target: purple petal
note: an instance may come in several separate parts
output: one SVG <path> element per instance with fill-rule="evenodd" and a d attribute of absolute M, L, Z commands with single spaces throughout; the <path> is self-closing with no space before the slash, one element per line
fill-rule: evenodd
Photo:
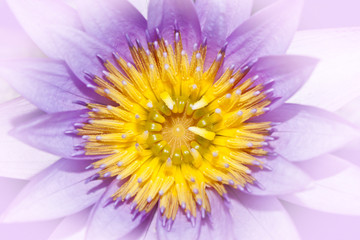
<path fill-rule="evenodd" d="M 54 112 L 76 110 L 82 109 L 85 107 L 72 103 L 78 99 L 89 103 L 93 99 L 100 99 L 94 92 L 90 90 L 80 81 L 76 78 L 66 65 L 61 62 L 37 60 L 32 60 L 30 61 L 18 61 L 4 64 L 0 69 L 0 76 L 8 80 L 15 89 L 23 96 L 42 110 L 50 113 Z"/>
<path fill-rule="evenodd" d="M 263 84 L 269 81 L 273 81 L 273 83 L 266 86 L 265 90 L 271 91 L 271 96 L 269 99 L 273 101 L 269 108 L 273 109 L 279 106 L 301 88 L 301 87 L 309 77 L 317 64 L 317 60 L 308 57 L 283 55 L 285 56 L 268 56 L 259 58 L 254 64 L 246 77 L 248 78 L 259 77 L 256 84 Z"/>
<path fill-rule="evenodd" d="M 223 1 L 213 0 L 199 0 L 195 2 L 196 9 L 198 14 L 203 36 L 207 38 L 208 43 L 207 54 L 207 58 L 210 62 L 214 60 L 219 50 L 224 46 L 226 38 L 230 35 L 231 32 L 250 16 L 252 4 L 253 0 L 227 0 Z"/>
<path fill-rule="evenodd" d="M 265 170 L 255 171 L 251 174 L 261 185 L 261 187 L 257 187 L 254 185 L 248 185 L 250 190 L 250 194 L 259 195 L 278 195 L 292 193 L 297 191 L 302 190 L 309 186 L 311 180 L 309 176 L 305 174 L 302 170 L 286 160 L 281 157 L 277 157 L 276 159 L 266 161 L 267 166 L 271 168 L 271 170 Z"/>
<path fill-rule="evenodd" d="M 360 187 L 360 168 L 350 167 L 335 175 L 324 179 L 315 181 L 313 187 L 305 191 L 304 191 L 282 197 L 280 198 L 295 204 L 314 209 L 331 213 L 353 215 L 360 215 L 360 195 L 359 191 Z"/>
<path fill-rule="evenodd" d="M 174 34 L 175 24 L 176 23 L 180 30 L 182 35 L 182 40 L 184 48 L 188 53 L 192 52 L 193 46 L 195 44 L 200 44 L 201 39 L 201 30 L 200 25 L 194 5 L 193 0 L 173 0 L 169 1 L 165 0 L 150 0 L 149 4 L 148 15 L 148 29 L 152 32 L 150 33 L 154 33 L 155 28 L 159 28 L 161 34 L 164 38 L 170 42 L 172 42 L 174 38 Z"/>
<path fill-rule="evenodd" d="M 360 167 L 360 160 L 359 162 L 360 150 L 359 148 L 360 144 L 360 137 L 359 137 L 350 142 L 343 147 L 333 153 L 335 155 L 347 160 Z"/>
<path fill-rule="evenodd" d="M 87 164 L 86 162 L 75 162 L 71 160 L 63 159 L 57 162 L 35 177 L 30 182 L 21 192 L 7 211 L 3 216 L 3 221 L 8 222 L 38 221 L 59 218 L 73 214 L 87 208 L 93 204 L 98 200 L 105 189 L 100 181 L 93 181 L 85 184 L 85 179 L 93 174 L 97 170 L 88 171 L 84 171 Z"/>
<path fill-rule="evenodd" d="M 279 201 L 274 197 L 260 197 L 238 194 L 236 197 L 234 196 L 231 202 L 230 211 L 234 224 L 234 233 L 237 238 L 236 239 L 256 240 L 257 239 L 289 239 L 294 240 L 299 239 L 298 233 L 287 212 Z"/>
<path fill-rule="evenodd" d="M 87 112 L 84 110 L 78 111 L 62 112 L 50 114 L 43 114 L 39 116 L 29 117 L 20 125 L 20 124 L 12 131 L 12 135 L 24 142 L 36 148 L 62 157 L 71 158 L 75 151 L 73 146 L 82 142 L 82 138 L 74 134 L 65 134 L 65 131 L 71 130 L 75 130 L 73 123 L 83 122 L 87 119 L 79 116 Z"/>
<path fill-rule="evenodd" d="M 51 235 L 49 239 L 50 240 L 74 240 L 85 239 L 87 223 L 90 211 L 89 209 L 86 209 L 78 213 L 64 218 L 55 230 Z"/>
<path fill-rule="evenodd" d="M 158 239 L 161 240 L 170 240 L 193 239 L 197 239 L 199 235 L 201 227 L 201 215 L 198 211 L 195 220 L 195 224 L 193 227 L 191 221 L 187 219 L 186 214 L 181 210 L 179 210 L 173 223 L 170 231 L 168 231 L 167 226 L 163 227 L 162 224 L 162 219 L 159 215 L 158 218 L 153 220 L 157 220 L 157 225 L 156 227 L 158 235 Z"/>
<path fill-rule="evenodd" d="M 106 45 L 95 39 L 89 36 L 85 33 L 81 31 L 71 28 L 61 27 L 57 27 L 52 29 L 51 35 L 53 36 L 53 43 L 58 49 L 60 53 L 62 59 L 66 62 L 73 72 L 77 77 L 85 82 L 88 82 L 88 80 L 84 78 L 84 71 L 89 72 L 98 76 L 102 76 L 105 69 L 100 62 L 98 58 L 98 55 L 102 57 L 104 60 L 108 60 L 112 62 L 113 57 L 112 53 L 114 50 Z"/>
<path fill-rule="evenodd" d="M 82 29 L 81 22 L 78 17 L 75 10 L 70 7 L 63 2 L 59 1 L 32 1 L 30 2 L 26 0 L 9 0 L 8 3 L 11 9 L 19 21 L 26 31 L 44 53 L 48 56 L 54 58 L 61 58 L 60 49 L 53 43 L 53 37 L 51 33 L 54 26 L 65 26 L 77 29 Z"/>
<path fill-rule="evenodd" d="M 147 24 L 146 20 L 136 8 L 131 5 L 127 0 L 104 0 L 100 1 L 92 0 L 80 1 L 77 8 L 85 29 L 87 33 L 114 48 L 120 55 L 125 56 L 130 60 L 131 56 L 125 36 L 127 33 L 132 40 L 138 39 L 145 44 L 145 31 L 147 28 Z"/>
<path fill-rule="evenodd" d="M 44 152 L 31 147 L 8 135 L 8 133 L 14 126 L 13 120 L 19 121 L 21 116 L 36 115 L 41 114 L 34 106 L 22 98 L 19 98 L 0 105 L 0 147 L 2 156 L 0 159 L 1 168 L 0 169 L 0 176 L 21 179 L 28 179 L 37 173 L 49 166 L 53 163 L 58 160 L 59 157 Z"/>
<path fill-rule="evenodd" d="M 227 53 L 227 57 L 224 64 L 227 67 L 233 64 L 240 66 L 262 56 L 282 54 L 286 51 L 296 30 L 302 6 L 302 0 L 281 0 L 253 15 L 250 19 L 246 21 L 237 28 L 234 31 L 227 39 L 228 44 Z"/>
<path fill-rule="evenodd" d="M 309 80 L 300 91 L 291 98 L 290 102 L 310 105 L 323 108 L 327 110 L 334 111 L 340 108 L 347 103 L 359 96 L 360 86 L 358 80 L 360 77 L 359 65 L 360 61 L 360 48 L 357 46 L 360 41 L 360 27 L 355 28 L 335 29 L 303 31 L 296 33 L 293 43 L 290 46 L 288 53 L 293 54 L 298 54 L 310 56 L 317 58 L 321 60 L 318 66 Z"/>
<path fill-rule="evenodd" d="M 340 148 L 360 135 L 357 129 L 336 115 L 323 110 L 312 107 L 293 104 L 283 104 L 283 105 L 262 117 L 263 120 L 282 123 L 274 128 L 277 130 L 271 135 L 278 139 L 270 144 L 275 150 L 278 153 L 290 161 L 300 161 L 310 159 L 335 150 Z"/>
<path fill-rule="evenodd" d="M 115 208 L 111 203 L 106 205 L 107 201 L 117 190 L 122 185 L 118 185 L 118 181 L 116 179 L 108 188 L 106 192 L 96 206 L 95 205 L 90 217 L 86 240 L 93 240 L 103 239 L 112 240 L 117 240 L 138 239 L 146 230 L 150 223 L 152 214 L 151 212 L 146 215 L 139 214 L 134 217 L 133 212 L 131 209 L 131 202 L 121 202 L 119 207 Z"/>

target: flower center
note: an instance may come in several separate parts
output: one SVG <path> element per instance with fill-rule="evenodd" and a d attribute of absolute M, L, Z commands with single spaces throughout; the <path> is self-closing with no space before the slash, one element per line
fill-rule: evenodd
<path fill-rule="evenodd" d="M 182 47 L 181 34 L 175 29 L 174 44 L 169 44 L 160 37 L 154 42 L 148 42 L 147 50 L 138 43 L 135 47 L 129 39 L 129 45 L 133 60 L 132 64 L 116 55 L 117 67 L 109 61 L 102 62 L 105 68 L 104 76 L 100 77 L 87 74 L 87 78 L 94 82 L 87 87 L 93 88 L 98 94 L 111 100 L 112 104 L 106 106 L 94 103 L 87 104 L 89 118 L 88 122 L 79 125 L 78 132 L 85 141 L 85 154 L 103 157 L 90 166 L 99 170 L 90 180 L 101 178 L 115 177 L 121 181 L 121 186 L 112 196 L 112 202 L 132 201 L 137 211 L 150 212 L 157 203 L 164 218 L 174 220 L 180 206 L 189 219 L 193 220 L 199 209 L 203 217 L 211 209 L 205 188 L 212 188 L 226 198 L 226 186 L 242 189 L 248 184 L 252 184 L 256 181 L 251 175 L 251 169 L 257 168 L 262 169 L 264 164 L 261 158 L 267 154 L 265 148 L 269 134 L 268 130 L 271 126 L 269 122 L 252 122 L 251 119 L 264 113 L 270 103 L 263 85 L 255 83 L 255 79 L 245 78 L 247 72 L 243 70 L 235 71 L 233 67 L 224 70 L 222 75 L 218 77 L 225 55 L 225 49 L 221 49 L 216 58 L 209 68 L 205 70 L 206 42 L 194 46 L 194 50 L 189 57 Z"/>

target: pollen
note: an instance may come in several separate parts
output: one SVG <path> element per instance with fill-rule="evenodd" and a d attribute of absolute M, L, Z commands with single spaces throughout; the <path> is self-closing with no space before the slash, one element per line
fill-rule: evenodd
<path fill-rule="evenodd" d="M 135 45 L 128 39 L 133 62 L 129 62 L 115 54 L 116 64 L 109 61 L 101 61 L 105 69 L 103 76 L 86 75 L 92 82 L 89 86 L 98 94 L 108 99 L 111 104 L 87 103 L 88 119 L 85 123 L 77 124 L 77 134 L 82 136 L 84 143 L 84 154 L 101 160 L 94 161 L 89 167 L 99 170 L 90 180 L 116 177 L 121 183 L 117 191 L 112 194 L 111 200 L 117 203 L 123 201 L 131 201 L 136 211 L 148 213 L 157 205 L 163 218 L 173 221 L 179 209 L 185 213 L 191 221 L 198 214 L 204 215 L 212 210 L 205 189 L 213 189 L 226 200 L 228 188 L 245 189 L 247 184 L 255 184 L 256 180 L 251 174 L 253 169 L 264 169 L 265 163 L 260 159 L 267 154 L 265 142 L 271 139 L 269 130 L 272 126 L 270 122 L 256 122 L 251 119 L 267 112 L 270 102 L 263 85 L 257 84 L 254 78 L 246 78 L 247 68 L 237 70 L 233 67 L 224 69 L 222 65 L 225 55 L 225 48 L 221 49 L 210 66 L 205 63 L 207 47 L 206 41 L 199 45 L 195 44 L 192 52 L 187 52 L 183 49 L 180 31 L 175 30 L 173 44 L 169 44 L 159 36 L 155 42 L 148 41 L 146 50 L 141 44 Z"/>

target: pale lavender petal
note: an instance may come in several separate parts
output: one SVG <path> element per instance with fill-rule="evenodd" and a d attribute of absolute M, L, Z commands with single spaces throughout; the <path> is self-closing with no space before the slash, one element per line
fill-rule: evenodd
<path fill-rule="evenodd" d="M 259 197 L 239 194 L 231 200 L 230 211 L 234 224 L 234 232 L 236 239 L 240 240 L 244 239 L 248 240 L 267 239 L 289 239 L 293 240 L 300 239 L 293 223 L 287 212 L 279 201 L 274 197 Z"/>
<path fill-rule="evenodd" d="M 87 102 L 96 100 L 100 100 L 99 96 L 92 90 L 87 88 L 84 83 L 77 79 L 64 63 L 55 61 L 43 60 L 33 60 L 29 61 L 17 61 L 5 63 L 0 66 L 0 76 L 8 80 L 15 89 L 23 96 L 42 110 L 49 113 L 83 109 L 84 107 L 73 102 L 79 100 Z"/>
<path fill-rule="evenodd" d="M 77 77 L 87 83 L 89 83 L 89 80 L 85 78 L 84 72 L 88 72 L 94 74 L 98 76 L 103 76 L 103 72 L 105 69 L 101 63 L 102 60 L 108 60 L 114 63 L 112 54 L 114 50 L 108 46 L 82 32 L 73 28 L 61 27 L 57 27 L 52 29 L 51 35 L 53 36 L 53 43 L 61 53 L 61 57 L 68 65 Z M 101 61 L 98 57 L 101 57 Z"/>
<path fill-rule="evenodd" d="M 228 67 L 233 64 L 240 66 L 251 61 L 256 59 L 261 56 L 283 54 L 288 47 L 296 30 L 302 6 L 302 0 L 281 0 L 255 14 L 249 19 L 240 25 L 227 39 L 228 44 L 227 51 L 227 56 L 225 60 L 224 66 Z"/>
<path fill-rule="evenodd" d="M 360 143 L 360 137 L 359 137 L 350 142 L 338 150 L 333 153 L 335 155 L 345 159 L 360 167 L 360 158 L 359 160 L 360 152 L 360 147 L 359 149 Z"/>
<path fill-rule="evenodd" d="M 281 199 L 306 207 L 322 211 L 339 214 L 356 215 L 360 215 L 360 196 L 359 192 L 360 186 L 360 170 L 356 167 L 350 167 L 333 176 L 315 181 L 313 187 L 305 191 L 300 192 L 285 196 L 281 196 Z"/>
<path fill-rule="evenodd" d="M 147 19 L 147 15 L 148 5 L 149 0 L 128 0 L 145 18 L 146 19 Z"/>
<path fill-rule="evenodd" d="M 307 57 L 283 55 L 285 56 L 268 56 L 259 58 L 254 64 L 249 72 L 246 76 L 246 78 L 255 78 L 256 76 L 255 84 L 265 84 L 265 90 L 265 91 L 269 91 L 269 98 L 272 102 L 269 108 L 273 109 L 279 106 L 301 88 L 301 87 L 309 77 L 317 64 L 317 60 Z M 274 82 L 271 84 L 267 84 L 265 83 L 272 81 Z"/>
<path fill-rule="evenodd" d="M 85 116 L 81 117 L 82 114 L 86 114 L 87 110 L 81 110 L 77 111 L 62 112 L 50 114 L 43 114 L 39 116 L 29 116 L 11 132 L 12 135 L 24 142 L 38 149 L 66 158 L 72 158 L 75 152 L 74 145 L 79 144 L 83 142 L 82 138 L 75 133 L 66 133 L 66 131 L 71 131 L 75 130 L 74 123 L 81 123 L 86 120 Z"/>
<path fill-rule="evenodd" d="M 46 220 L 64 217 L 78 212 L 91 206 L 98 200 L 105 189 L 105 184 L 101 181 L 92 181 L 85 184 L 85 180 L 96 172 L 96 170 L 88 171 L 84 170 L 88 163 L 86 162 L 76 162 L 76 165 L 72 160 L 62 159 L 51 166 L 32 179 L 29 184 L 25 187 L 2 217 L 4 222 L 12 222 L 33 221 Z"/>
<path fill-rule="evenodd" d="M 158 235 L 158 239 L 161 240 L 171 240 L 192 239 L 197 239 L 199 235 L 201 227 L 201 216 L 200 212 L 197 212 L 197 217 L 193 220 L 194 226 L 192 225 L 191 221 L 187 219 L 186 214 L 181 210 L 179 210 L 173 223 L 170 231 L 169 232 L 167 226 L 163 227 L 162 224 L 162 220 L 163 220 L 159 215 L 157 218 L 157 225 L 156 227 Z"/>
<path fill-rule="evenodd" d="M 309 80 L 300 91 L 295 94 L 289 101 L 290 102 L 315 106 L 323 108 L 327 110 L 334 111 L 340 108 L 352 100 L 359 96 L 360 86 L 358 82 L 360 75 L 359 67 L 360 61 L 360 48 L 357 46 L 360 41 L 360 27 L 355 28 L 316 30 L 301 31 L 296 34 L 294 40 L 287 53 L 294 54 L 298 54 L 310 56 L 320 59 L 318 66 Z"/>
<path fill-rule="evenodd" d="M 7 0 L 8 3 L 11 9 L 25 30 L 46 55 L 53 58 L 61 58 L 60 50 L 53 41 L 53 37 L 51 33 L 54 26 L 67 26 L 72 28 L 81 29 L 82 27 L 81 22 L 78 17 L 76 11 L 64 3 L 65 2 L 47 0 L 41 1 L 37 0 L 33 1 L 21 0 Z"/>
<path fill-rule="evenodd" d="M 359 136 L 359 131 L 352 125 L 336 115 L 326 111 L 312 107 L 293 104 L 283 104 L 282 106 L 263 116 L 262 119 L 266 119 L 269 121 L 282 123 L 274 128 L 277 130 L 271 135 L 277 139 L 270 144 L 275 150 L 278 153 L 288 160 L 293 161 L 300 161 L 310 159 L 332 151 L 334 151 L 340 148 L 352 140 Z"/>
<path fill-rule="evenodd" d="M 86 1 L 79 1 L 77 8 L 85 29 L 85 31 L 98 40 L 109 45 L 121 55 L 125 57 L 129 60 L 132 59 L 128 46 L 127 40 L 124 34 L 128 34 L 129 38 L 133 40 L 138 39 L 144 44 L 146 43 L 145 38 L 145 31 L 147 28 L 147 24 L 146 20 L 136 8 L 131 5 L 127 0 L 104 0 L 100 1 L 96 0 L 88 0 Z"/>
<path fill-rule="evenodd" d="M 270 170 L 256 170 L 251 174 L 256 180 L 258 182 L 259 186 L 247 184 L 247 185 L 250 190 L 250 194 L 259 195 L 278 195 L 292 193 L 307 188 L 311 182 L 311 178 L 299 168 L 294 165 L 281 157 L 277 157 L 276 159 L 269 160 L 265 163 Z"/>
<path fill-rule="evenodd" d="M 167 41 L 172 42 L 174 38 L 174 33 L 175 25 L 177 25 L 183 36 L 182 41 L 184 48 L 189 54 L 192 50 L 194 44 L 200 44 L 201 38 L 201 30 L 200 25 L 194 5 L 193 0 L 173 0 L 169 1 L 165 0 L 149 0 L 148 19 L 148 27 L 149 31 L 153 34 L 155 33 L 155 28 L 159 28 L 161 34 Z"/>
<path fill-rule="evenodd" d="M 120 186 L 118 181 L 114 180 L 100 200 L 94 208 L 90 216 L 87 234 L 86 235 L 86 240 L 96 240 L 100 239 L 115 240 L 137 239 L 144 234 L 150 223 L 152 212 L 145 215 L 141 213 L 134 215 L 134 210 L 131 210 L 132 202 L 120 202 L 115 209 L 113 204 L 107 202 L 113 193 L 114 194 Z"/>
<path fill-rule="evenodd" d="M 76 214 L 71 215 L 64 218 L 49 238 L 49 240 L 78 240 L 85 239 L 87 223 L 90 212 L 90 209 L 86 209 Z"/>
<path fill-rule="evenodd" d="M 235 28 L 237 27 L 250 16 L 252 5 L 253 0 L 227 0 L 223 1 L 213 0 L 199 0 L 195 2 L 196 9 L 198 14 L 203 36 L 207 38 L 208 43 L 207 54 L 207 59 L 213 61 L 217 54 L 220 49 L 224 46 L 226 39 Z"/>
<path fill-rule="evenodd" d="M 13 120 L 17 119 L 21 116 L 31 114 L 38 114 L 36 107 L 32 105 L 22 98 L 19 98 L 0 105 L 0 147 L 2 156 L 0 159 L 1 168 L 0 169 L 0 176 L 21 179 L 29 179 L 34 175 L 52 164 L 60 158 L 58 157 L 44 152 L 31 147 L 8 135 L 8 133 L 14 126 Z"/>

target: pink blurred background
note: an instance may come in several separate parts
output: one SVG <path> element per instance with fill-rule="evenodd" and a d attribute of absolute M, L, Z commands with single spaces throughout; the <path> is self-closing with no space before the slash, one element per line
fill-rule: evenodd
<path fill-rule="evenodd" d="M 342 239 L 351 240 L 356 240 L 360 239 L 360 217 L 348 216 L 343 216 L 332 214 L 323 213 L 296 206 L 285 202 L 285 205 L 293 219 L 299 231 L 301 238 L 307 240 L 323 239 L 332 240 Z M 299 29 L 304 30 L 309 29 L 346 27 L 360 26 L 360 0 L 305 0 L 305 5 Z M 14 17 L 8 8 L 5 0 L 0 0 L 0 9 L 1 13 L 0 18 L 0 60 L 15 58 L 38 57 L 44 57 L 28 36 L 24 33 Z M 16 240 L 20 239 L 33 240 L 43 240 L 48 239 L 54 229 L 61 220 L 55 220 L 44 223 L 10 224 L 0 224 L 0 239 L 7 240 Z M 0 214 L 10 203 L 23 186 L 25 185 L 26 181 L 0 177 L 0 187 L 1 191 L 0 204 Z M 0 79 L 0 103 L 18 96 L 15 92 L 11 90 L 6 82 Z M 255 0 L 254 11 L 260 9 L 275 0 Z"/>

